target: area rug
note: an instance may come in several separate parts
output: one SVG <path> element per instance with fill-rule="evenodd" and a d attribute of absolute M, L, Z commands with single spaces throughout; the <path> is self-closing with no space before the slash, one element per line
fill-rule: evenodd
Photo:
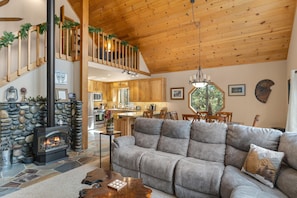
<path fill-rule="evenodd" d="M 55 197 L 56 198 L 75 198 L 79 197 L 79 191 L 83 189 L 90 188 L 90 186 L 85 184 L 81 184 L 81 182 L 85 177 L 87 173 L 99 167 L 99 160 L 92 162 L 87 164 L 71 170 L 38 183 L 29 186 L 21 189 L 15 192 L 9 194 L 4 197 L 7 198 L 51 198 Z M 153 189 L 152 198 L 173 198 L 174 196 L 169 195 L 157 190 Z M 108 165 L 107 161 L 108 163 L 109 158 L 108 157 L 103 160 L 103 168 L 105 164 Z"/>

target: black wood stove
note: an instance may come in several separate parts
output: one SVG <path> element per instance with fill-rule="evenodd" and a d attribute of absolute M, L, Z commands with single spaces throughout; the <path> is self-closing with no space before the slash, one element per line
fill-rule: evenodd
<path fill-rule="evenodd" d="M 68 156 L 67 153 L 67 149 L 69 145 L 69 131 L 70 131 L 68 126 L 58 126 L 54 127 L 36 127 L 34 130 L 34 137 L 33 152 L 35 157 L 34 159 L 34 163 L 38 165 L 43 165 L 47 163 L 48 162 L 57 160 Z"/>
<path fill-rule="evenodd" d="M 69 134 L 68 134 L 70 130 L 68 126 L 56 126 L 55 119 L 55 83 L 54 79 L 55 69 L 55 25 L 54 21 L 55 15 L 55 0 L 47 0 L 47 108 L 47 126 L 41 127 L 36 127 L 34 130 L 33 153 L 34 155 L 34 163 L 38 165 L 42 165 L 48 162 L 67 157 L 67 150 L 69 143 Z"/>

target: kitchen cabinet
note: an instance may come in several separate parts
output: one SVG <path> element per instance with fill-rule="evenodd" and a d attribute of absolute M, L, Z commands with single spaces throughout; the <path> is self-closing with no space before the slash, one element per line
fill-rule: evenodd
<path fill-rule="evenodd" d="M 122 81 L 118 82 L 114 82 L 113 84 L 113 88 L 127 88 L 128 86 L 128 82 L 126 81 Z"/>
<path fill-rule="evenodd" d="M 153 78 L 151 79 L 139 80 L 139 85 L 138 94 L 139 96 L 138 101 L 141 102 L 165 102 L 166 100 L 166 82 L 165 78 Z"/>
<path fill-rule="evenodd" d="M 106 90 L 104 90 L 105 88 L 104 83 L 99 81 L 89 80 L 88 81 L 88 92 L 100 92 L 102 93 Z"/>
<path fill-rule="evenodd" d="M 128 82 L 129 90 L 129 98 L 130 96 L 129 101 L 132 102 L 139 102 L 139 81 L 137 80 L 132 80 Z"/>
<path fill-rule="evenodd" d="M 132 102 L 166 102 L 166 79 L 164 78 L 154 78 L 150 79 L 145 79 L 126 81 L 121 82 L 105 83 L 106 88 L 106 100 L 108 101 L 117 102 L 117 92 L 119 88 L 124 88 L 129 87 L 129 101 Z"/>
<path fill-rule="evenodd" d="M 139 102 L 146 102 L 150 101 L 151 90 L 150 87 L 150 80 L 148 79 L 142 79 L 144 80 L 139 80 L 139 90 L 138 88 L 139 94 Z"/>
<path fill-rule="evenodd" d="M 105 83 L 106 91 L 106 99 L 104 100 L 108 101 L 112 101 L 113 97 L 113 84 L 111 83 Z"/>
<path fill-rule="evenodd" d="M 164 78 L 154 78 L 150 79 L 150 101 L 157 102 L 161 102 L 166 101 L 166 82 Z"/>
<path fill-rule="evenodd" d="M 115 130 L 121 131 L 123 136 L 124 135 L 127 136 L 127 135 L 130 136 L 132 135 L 132 125 L 134 124 L 135 120 L 135 118 L 133 117 L 123 117 L 121 118 L 115 119 Z"/>
<path fill-rule="evenodd" d="M 92 80 L 88 80 L 88 92 L 93 92 L 93 88 L 94 90 L 93 85 L 93 81 Z"/>

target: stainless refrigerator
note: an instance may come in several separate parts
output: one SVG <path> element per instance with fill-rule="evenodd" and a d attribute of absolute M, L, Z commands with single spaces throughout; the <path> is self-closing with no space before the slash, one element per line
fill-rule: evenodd
<path fill-rule="evenodd" d="M 93 93 L 88 93 L 88 130 L 94 129 L 95 123 L 94 108 L 94 98 Z"/>

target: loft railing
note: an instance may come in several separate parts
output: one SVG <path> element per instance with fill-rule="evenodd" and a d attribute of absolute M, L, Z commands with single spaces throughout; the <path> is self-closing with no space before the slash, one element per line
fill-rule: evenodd
<path fill-rule="evenodd" d="M 46 31 L 41 35 L 39 31 L 40 25 L 34 25 L 28 31 L 28 35 L 26 39 L 21 39 L 20 32 L 13 33 L 16 38 L 9 46 L 0 48 L 0 87 L 1 87 L 16 79 L 22 75 L 42 65 L 46 62 Z M 122 69 L 136 72 L 139 71 L 139 53 L 136 48 L 117 39 L 103 32 L 95 33 L 90 33 L 88 54 L 89 58 L 88 59 L 89 61 L 106 65 Z M 62 23 L 56 26 L 56 58 L 71 61 L 76 61 L 80 60 L 80 27 L 78 26 L 68 29 L 62 28 Z"/>

